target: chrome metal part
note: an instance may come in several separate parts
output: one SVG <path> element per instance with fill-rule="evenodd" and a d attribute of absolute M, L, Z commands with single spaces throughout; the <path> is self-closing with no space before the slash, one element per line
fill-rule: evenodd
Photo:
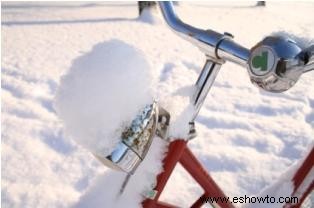
<path fill-rule="evenodd" d="M 310 72 L 308 71 L 314 70 L 314 45 L 311 46 L 303 50 L 301 54 L 301 57 L 304 61 L 305 65 L 303 69 L 304 74 L 306 72 Z"/>
<path fill-rule="evenodd" d="M 232 62 L 245 67 L 247 66 L 247 62 L 250 54 L 249 50 L 241 46 L 236 43 L 231 39 L 223 39 L 225 40 L 220 43 L 222 44 L 219 44 L 218 53 L 219 58 L 223 59 L 223 60 Z"/>
<path fill-rule="evenodd" d="M 195 123 L 196 122 L 192 121 L 190 122 L 189 123 L 189 133 L 187 139 L 190 140 L 196 137 L 197 135 L 197 133 L 195 127 Z"/>
<path fill-rule="evenodd" d="M 205 30 L 196 28 L 181 21 L 176 15 L 171 2 L 158 2 L 163 15 L 163 16 L 168 25 L 179 35 L 198 47 L 203 52 L 215 63 L 222 64 L 226 61 L 230 61 L 243 66 L 247 67 L 252 82 L 259 87 L 267 91 L 274 92 L 281 92 L 290 89 L 297 81 L 300 77 L 302 73 L 310 71 L 314 69 L 314 45 L 302 52 L 299 46 L 293 41 L 287 38 L 281 37 L 267 37 L 250 50 L 247 49 L 238 44 L 233 41 L 233 36 L 228 33 L 221 34 L 211 30 Z M 264 64 L 261 66 L 258 64 Z"/>
<path fill-rule="evenodd" d="M 121 141 L 117 145 L 110 155 L 103 155 L 99 153 L 94 154 L 104 165 L 112 169 L 123 171 L 129 174 L 133 174 L 136 169 L 141 162 L 145 157 L 151 145 L 154 136 L 156 135 L 167 141 L 168 136 L 168 130 L 170 119 L 170 114 L 164 109 L 158 106 L 156 102 L 145 107 L 136 117 L 132 122 L 130 126 L 122 132 L 121 137 Z"/>
<path fill-rule="evenodd" d="M 122 195 L 130 179 L 132 175 L 133 174 L 128 173 L 125 178 L 121 186 L 119 191 L 119 195 Z"/>
<path fill-rule="evenodd" d="M 249 50 L 239 45 L 232 40 L 232 38 L 226 38 L 228 35 L 228 33 L 222 34 L 216 32 L 212 30 L 205 30 L 196 28 L 189 25 L 181 21 L 176 15 L 173 9 L 172 2 L 163 1 L 158 3 L 164 18 L 169 26 L 179 35 L 185 39 L 189 41 L 198 47 L 203 52 L 209 57 L 216 59 L 221 59 L 226 60 L 245 66 L 249 57 Z"/>
<path fill-rule="evenodd" d="M 94 154 L 104 165 L 110 168 L 126 172 L 127 174 L 120 189 L 119 195 L 122 194 L 130 179 L 132 175 L 145 157 L 151 145 L 153 137 L 156 135 L 167 141 L 168 136 L 168 130 L 170 119 L 170 114 L 163 108 L 158 106 L 156 102 L 154 103 L 145 107 L 136 117 L 132 122 L 130 126 L 122 132 L 121 136 L 121 140 L 111 154 L 106 156 L 99 154 Z"/>
<path fill-rule="evenodd" d="M 194 121 L 198 114 L 207 95 L 211 87 L 214 82 L 217 75 L 221 66 L 221 64 L 213 61 L 209 59 L 207 59 L 200 75 L 195 85 L 196 86 L 196 90 L 192 98 L 192 101 L 195 108 L 194 114 L 191 120 L 192 121 Z"/>
<path fill-rule="evenodd" d="M 267 91 L 274 92 L 282 92 L 291 88 L 298 80 L 304 71 L 304 61 L 300 55 L 302 51 L 300 47 L 296 43 L 290 39 L 282 37 L 277 37 L 271 36 L 267 37 L 251 49 L 251 52 L 248 65 L 248 70 L 252 83 L 263 89 Z"/>
<path fill-rule="evenodd" d="M 156 103 L 154 103 L 145 107 L 139 115 L 132 121 L 131 126 L 124 130 L 121 136 L 121 140 L 113 151 L 110 155 L 106 155 L 94 154 L 103 164 L 109 167 L 117 170 L 121 170 L 128 173 L 132 174 L 146 155 L 156 131 L 158 119 L 158 107 Z"/>
<path fill-rule="evenodd" d="M 168 132 L 170 121 L 170 114 L 163 108 L 159 106 L 158 124 L 157 126 L 156 135 L 165 140 L 168 140 Z"/>

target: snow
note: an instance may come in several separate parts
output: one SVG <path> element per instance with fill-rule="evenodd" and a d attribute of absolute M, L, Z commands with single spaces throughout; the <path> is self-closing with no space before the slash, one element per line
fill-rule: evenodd
<path fill-rule="evenodd" d="M 158 7 L 150 7 L 152 8 L 147 8 L 143 10 L 141 14 L 138 18 L 138 20 L 139 20 L 146 23 L 153 24 L 160 24 L 162 21 L 161 16 L 158 15 L 159 12 L 160 14 Z"/>
<path fill-rule="evenodd" d="M 291 197 L 293 192 L 294 192 L 294 187 L 292 181 L 289 179 L 293 178 L 294 174 L 295 174 L 297 169 L 301 166 L 304 161 L 304 158 L 303 158 L 289 167 L 280 177 L 277 181 L 270 185 L 264 188 L 258 195 L 258 197 L 266 197 L 266 196 L 278 198 L 281 197 Z M 294 197 L 298 197 L 302 196 L 302 195 L 310 185 L 312 183 L 314 175 L 314 168 L 312 167 L 307 175 L 302 182 L 302 183 L 293 195 Z M 261 207 L 274 208 L 283 206 L 285 204 L 264 203 L 259 206 Z M 308 207 L 313 206 L 313 200 L 309 199 L 309 200 L 306 199 L 302 207 Z M 254 207 L 257 205 L 253 203 L 249 204 L 247 204 L 243 207 L 247 208 Z M 306 155 L 309 154 L 311 149 L 308 149 L 310 150 L 306 152 Z M 312 193 L 308 198 L 313 197 Z"/>
<path fill-rule="evenodd" d="M 122 183 L 126 176 L 125 173 L 109 171 L 98 177 L 94 182 L 92 186 L 89 190 L 80 200 L 75 206 L 79 208 L 88 207 L 134 207 L 139 207 L 144 198 L 153 187 L 156 182 L 155 176 L 162 170 L 162 161 L 166 147 L 166 142 L 156 137 L 153 141 L 152 145 L 154 146 L 136 171 L 131 177 L 125 189 L 121 195 L 119 194 Z"/>
<path fill-rule="evenodd" d="M 19 2 L 2 5 L 2 141 L 2 206 L 7 207 L 67 207 L 72 206 L 85 207 L 110 206 L 117 192 L 125 174 L 108 170 L 82 145 L 78 145 L 77 141 L 85 138 L 71 138 L 66 133 L 62 122 L 57 116 L 52 103 L 59 86 L 63 86 L 62 75 L 76 77 L 76 73 L 83 73 L 84 69 L 77 66 L 76 62 L 84 62 L 84 58 L 110 48 L 112 50 L 125 48 L 137 52 L 133 55 L 140 59 L 145 59 L 156 82 L 156 87 L 153 93 L 161 105 L 172 113 L 171 135 L 184 137 L 186 133 L 180 130 L 174 125 L 183 126 L 188 118 L 187 113 L 183 119 L 181 112 L 188 111 L 189 96 L 205 59 L 200 51 L 174 34 L 162 21 L 151 24 L 138 19 L 136 3 L 99 3 L 95 4 L 75 3 L 51 5 L 51 3 L 23 3 Z M 204 104 L 196 123 L 198 137 L 189 142 L 189 146 L 228 196 L 258 195 L 261 190 L 273 184 L 287 169 L 304 156 L 307 150 L 313 146 L 314 110 L 314 93 L 312 72 L 305 74 L 291 90 L 281 94 L 273 94 L 261 91 L 251 84 L 245 69 L 227 62 L 219 73 L 211 91 Z M 314 37 L 313 3 L 282 3 L 268 2 L 266 7 L 252 7 L 251 3 L 238 5 L 222 3 L 205 5 L 182 3 L 177 9 L 180 17 L 185 21 L 199 27 L 231 32 L 235 37 L 236 41 L 250 48 L 267 35 L 277 31 L 285 31 L 300 37 Z M 166 201 L 185 208 L 201 195 L 202 191 L 181 166 L 177 166 L 161 198 Z M 155 163 L 156 157 L 160 158 L 163 154 L 164 144 L 155 138 L 153 148 L 126 189 L 136 188 L 134 194 L 148 187 L 150 180 L 141 180 L 140 175 L 152 175 L 160 170 L 160 163 Z M 129 194 L 123 195 L 117 206 L 124 201 L 135 206 L 142 200 L 141 196 L 135 197 L 130 190 L 124 190 Z M 99 81 L 104 73 L 96 66 L 94 73 L 99 72 Z M 88 73 L 84 80 L 96 78 Z M 111 54 L 103 53 L 99 57 L 109 57 Z M 71 90 L 78 90 L 83 88 L 83 84 Z M 145 163 L 153 164 L 147 170 Z M 95 79 L 94 88 L 99 93 Z M 100 108 L 90 109 L 95 113 Z M 116 43 L 117 47 L 109 47 Z"/>
<path fill-rule="evenodd" d="M 109 155 L 120 140 L 121 133 L 131 122 L 139 112 L 140 109 L 153 102 L 152 87 L 152 83 L 153 78 L 151 73 L 150 66 L 147 62 L 143 53 L 135 48 L 119 40 L 109 40 L 109 41 L 97 44 L 90 51 L 74 60 L 70 69 L 66 75 L 61 78 L 60 84 L 57 92 L 55 108 L 60 119 L 64 120 L 65 129 L 72 138 L 92 152 L 104 155 Z"/>

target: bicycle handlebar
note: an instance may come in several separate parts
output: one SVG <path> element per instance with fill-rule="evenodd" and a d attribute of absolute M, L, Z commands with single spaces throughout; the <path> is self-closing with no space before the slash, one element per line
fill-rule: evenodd
<path fill-rule="evenodd" d="M 314 69 L 314 46 L 311 46 L 306 49 L 302 50 L 296 42 L 288 38 L 279 36 L 269 36 L 265 38 L 253 47 L 250 50 L 236 43 L 232 40 L 233 36 L 228 33 L 221 34 L 212 30 L 205 30 L 196 28 L 181 21 L 177 16 L 174 11 L 172 3 L 163 1 L 158 3 L 164 18 L 168 25 L 179 35 L 198 47 L 201 51 L 205 53 L 209 60 L 217 64 L 222 64 L 226 61 L 230 61 L 234 63 L 238 64 L 247 68 L 252 83 L 267 91 L 274 92 L 282 92 L 291 88 L 298 80 L 303 73 L 310 71 Z"/>
<path fill-rule="evenodd" d="M 231 35 L 227 33 L 223 34 L 218 33 L 212 30 L 204 30 L 196 28 L 181 21 L 177 16 L 174 11 L 172 3 L 163 1 L 159 3 L 163 16 L 169 26 L 179 35 L 185 39 L 189 41 L 200 48 L 206 55 L 212 58 L 219 60 L 225 60 L 230 61 L 243 66 L 247 66 L 247 63 L 249 59 L 250 51 L 234 42 Z"/>

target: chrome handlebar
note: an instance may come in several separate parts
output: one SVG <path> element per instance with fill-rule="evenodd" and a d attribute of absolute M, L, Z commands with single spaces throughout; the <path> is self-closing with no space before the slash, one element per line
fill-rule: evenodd
<path fill-rule="evenodd" d="M 252 83 L 267 91 L 274 92 L 282 92 L 291 88 L 298 80 L 303 73 L 314 69 L 314 45 L 302 50 L 293 40 L 278 36 L 270 36 L 265 38 L 249 50 L 236 43 L 232 40 L 233 36 L 228 33 L 221 34 L 212 30 L 205 30 L 196 28 L 181 21 L 176 15 L 171 2 L 158 2 L 164 18 L 167 23 L 177 34 L 198 47 L 206 56 L 208 61 L 221 65 L 227 60 L 240 65 L 246 67 Z M 204 100 L 195 95 L 195 106 L 199 106 L 196 100 Z M 210 76 L 207 74 L 202 72 L 200 76 Z M 198 90 L 204 90 L 204 86 L 200 86 Z M 196 91 L 196 95 L 205 94 Z M 199 79 L 195 86 L 199 87 Z M 212 84 L 206 84 L 204 81 L 204 85 L 211 86 Z M 206 79 L 212 82 L 215 79 Z M 209 66 L 208 62 L 205 66 Z"/>
<path fill-rule="evenodd" d="M 190 42 L 199 47 L 199 49 L 211 58 L 220 61 L 226 60 L 245 66 L 249 58 L 250 51 L 234 42 L 231 35 L 227 33 L 223 34 L 218 33 L 212 30 L 204 30 L 196 28 L 185 23 L 180 20 L 175 13 L 171 2 L 161 1 L 159 4 L 161 11 L 165 20 L 170 27 L 172 29 L 179 35 Z"/>

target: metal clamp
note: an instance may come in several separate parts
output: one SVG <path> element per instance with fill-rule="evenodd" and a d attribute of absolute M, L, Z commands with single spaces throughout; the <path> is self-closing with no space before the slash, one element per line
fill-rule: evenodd
<path fill-rule="evenodd" d="M 220 62 L 221 64 L 225 63 L 225 60 L 221 57 L 219 56 L 218 51 L 219 53 L 219 48 L 221 43 L 226 40 L 232 40 L 234 36 L 230 33 L 226 32 L 224 32 L 223 36 L 221 38 L 217 43 L 215 47 L 215 54 L 217 59 L 222 61 Z"/>

